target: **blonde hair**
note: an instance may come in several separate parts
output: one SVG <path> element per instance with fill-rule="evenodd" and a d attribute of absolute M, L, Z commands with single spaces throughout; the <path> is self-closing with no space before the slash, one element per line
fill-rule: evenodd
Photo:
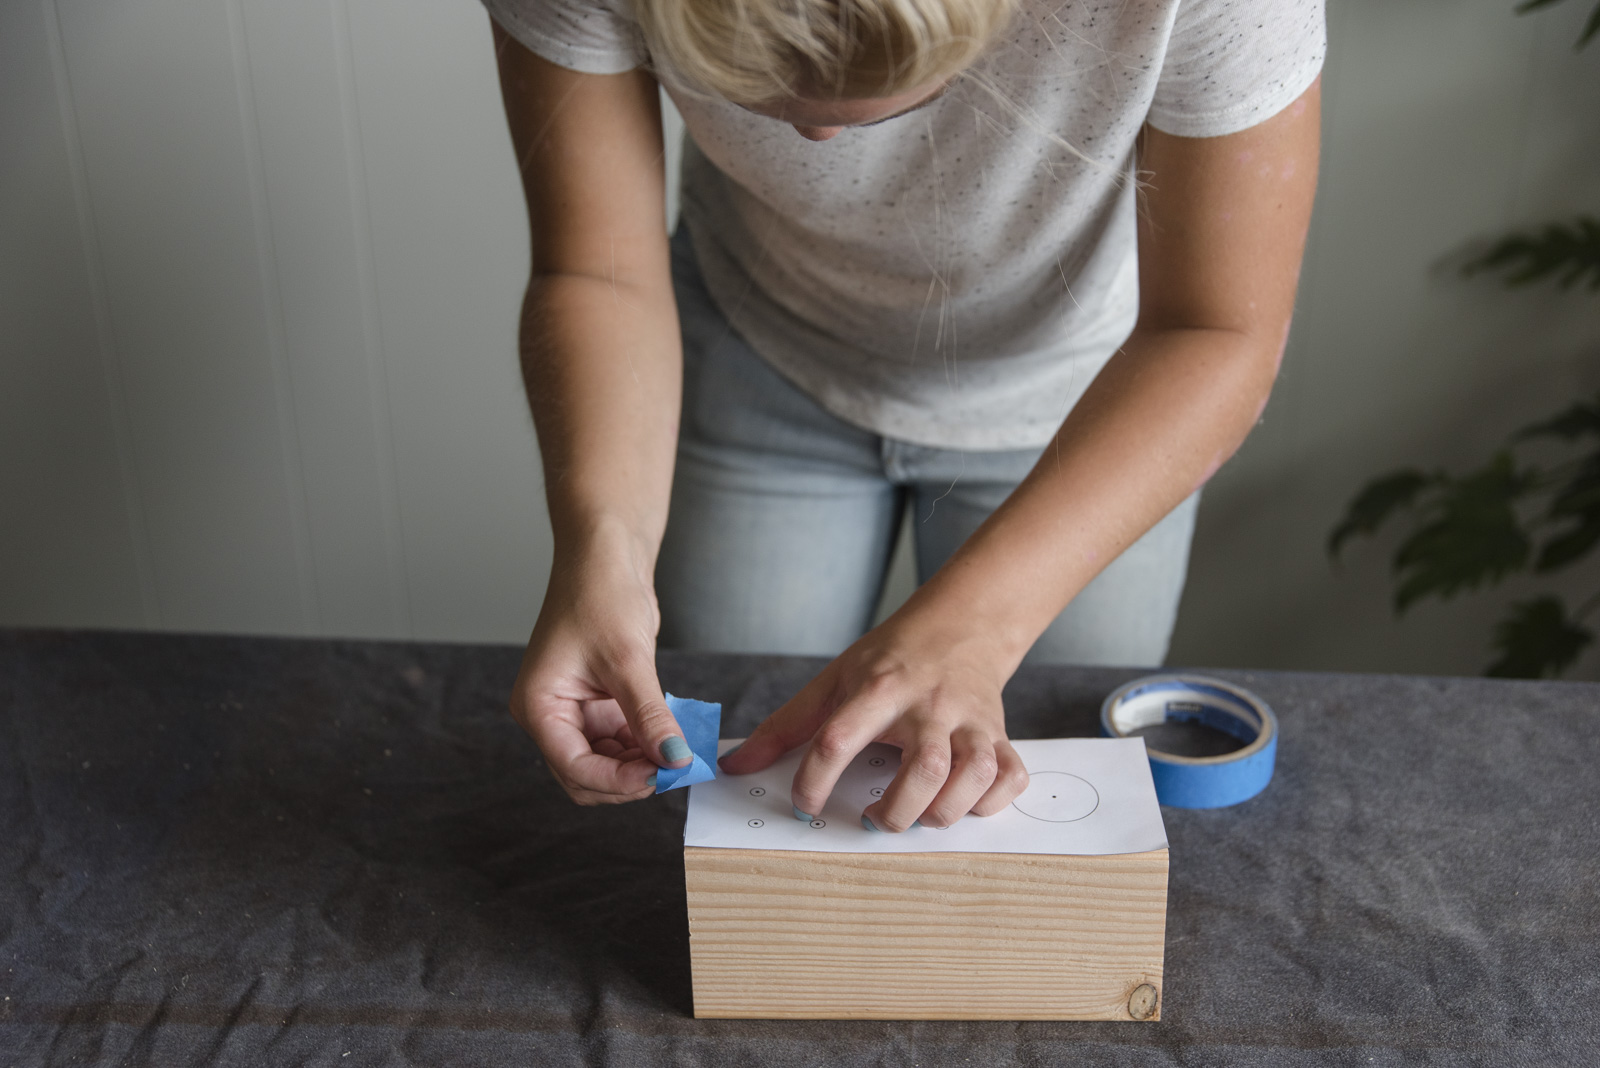
<path fill-rule="evenodd" d="M 738 103 L 758 104 L 801 95 L 864 98 L 893 96 L 959 72 L 971 64 L 1009 20 L 1017 0 L 633 0 L 636 15 L 650 49 L 693 86 Z"/>

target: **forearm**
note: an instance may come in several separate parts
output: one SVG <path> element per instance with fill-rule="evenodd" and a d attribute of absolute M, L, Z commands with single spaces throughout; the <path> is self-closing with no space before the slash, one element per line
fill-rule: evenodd
<path fill-rule="evenodd" d="M 1314 84 L 1288 108 L 1256 127 L 1217 138 L 1187 139 L 1147 129 L 1139 164 L 1146 183 L 1139 216 L 1140 322 L 1130 339 L 1100 372 L 1027 479 L 904 608 L 909 619 L 972 644 L 993 669 L 1008 677 L 1037 636 L 1097 573 L 1206 480 L 1236 450 L 1264 408 L 1286 341 L 1315 187 L 1319 134 L 1319 85 Z"/>
<path fill-rule="evenodd" d="M 589 544 L 602 531 L 621 531 L 648 577 L 666 520 L 681 390 L 681 360 L 666 233 L 662 136 L 657 83 L 642 69 L 618 75 L 587 75 L 542 60 L 495 26 L 494 30 L 508 126 L 525 190 L 530 224 L 530 275 L 519 331 L 521 366 L 541 449 L 558 564 Z"/>
<path fill-rule="evenodd" d="M 621 535 L 645 572 L 652 570 L 666 520 L 681 399 L 681 349 L 671 287 L 633 284 L 583 274 L 534 274 L 525 297 L 520 334 L 521 367 L 544 464 L 546 493 L 558 558 L 569 558 L 604 534 Z"/>
<path fill-rule="evenodd" d="M 1009 676 L 1038 635 L 1099 571 L 1206 480 L 1236 450 L 1261 412 L 1277 369 L 1282 343 L 1228 330 L 1168 329 L 1136 331 L 1079 402 L 1029 476 L 929 582 L 908 601 L 904 611 L 930 626 L 958 628 L 991 648 L 985 651 L 1003 677 Z"/>

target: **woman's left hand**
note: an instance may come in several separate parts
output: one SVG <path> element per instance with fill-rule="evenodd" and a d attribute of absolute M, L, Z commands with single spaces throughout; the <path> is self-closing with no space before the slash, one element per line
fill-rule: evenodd
<path fill-rule="evenodd" d="M 960 624 L 926 619 L 907 607 L 850 646 L 789 701 L 765 720 L 740 747 L 718 762 L 727 774 L 744 774 L 761 770 L 795 747 L 811 742 L 793 781 L 792 802 L 798 818 L 811 819 L 820 812 L 845 768 L 870 742 L 884 742 L 902 749 L 902 765 L 881 798 L 863 811 L 870 828 L 899 832 L 916 824 L 945 829 L 970 812 L 984 817 L 1000 811 L 1025 789 L 1029 775 L 1007 737 L 1000 691 L 1015 664 Z"/>

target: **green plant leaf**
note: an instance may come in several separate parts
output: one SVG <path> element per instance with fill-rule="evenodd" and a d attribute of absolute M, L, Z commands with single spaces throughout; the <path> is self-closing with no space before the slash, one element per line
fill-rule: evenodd
<path fill-rule="evenodd" d="M 1590 433 L 1600 438 L 1600 395 L 1592 402 L 1580 402 L 1549 420 L 1533 424 L 1518 431 L 1513 440 L 1527 440 L 1542 437 L 1552 437 L 1567 440 L 1573 440 Z"/>
<path fill-rule="evenodd" d="M 1559 569 L 1583 557 L 1600 541 L 1600 512 L 1595 512 L 1583 518 L 1578 524 L 1545 542 L 1541 548 L 1534 568 L 1541 573 Z"/>
<path fill-rule="evenodd" d="M 1525 567 L 1531 551 L 1531 540 L 1522 528 L 1513 505 L 1535 485 L 1535 472 L 1517 470 L 1510 452 L 1500 452 L 1485 468 L 1456 479 L 1444 475 L 1423 522 L 1399 547 L 1391 565 L 1399 583 L 1395 593 L 1395 611 L 1402 613 L 1418 599 L 1431 594 L 1447 599 L 1464 589 L 1497 582 L 1507 574 Z"/>
<path fill-rule="evenodd" d="M 1486 670 L 1485 675 L 1508 678 L 1554 678 L 1571 665 L 1594 638 L 1593 633 L 1567 616 L 1562 602 L 1556 597 L 1547 595 L 1513 605 L 1506 617 L 1494 629 L 1493 647 L 1500 655 Z"/>
<path fill-rule="evenodd" d="M 1600 32 L 1600 3 L 1595 8 L 1591 13 L 1575 46 L 1577 50 L 1586 46 L 1593 37 Z M 1563 1 L 1561 0 L 1524 0 L 1515 7 L 1517 14 L 1525 14 Z"/>
<path fill-rule="evenodd" d="M 1368 483 L 1348 505 L 1346 514 L 1330 534 L 1327 549 L 1330 556 L 1336 558 L 1344 542 L 1356 534 L 1372 535 L 1395 510 L 1411 505 L 1425 487 L 1440 480 L 1441 476 L 1425 474 L 1412 468 L 1383 476 Z"/>
<path fill-rule="evenodd" d="M 1562 530 L 1541 547 L 1535 566 L 1536 570 L 1546 572 L 1560 568 L 1586 555 L 1600 540 L 1600 450 L 1583 459 L 1570 479 L 1556 490 L 1546 511 L 1545 521 L 1562 526 Z"/>
<path fill-rule="evenodd" d="M 1537 231 L 1510 234 L 1499 240 L 1482 255 L 1464 265 L 1462 272 L 1468 276 L 1483 271 L 1504 271 L 1507 285 L 1516 286 L 1526 284 L 1552 276 L 1562 288 L 1568 288 L 1590 274 L 1589 288 L 1600 291 L 1600 221 L 1582 215 L 1571 224 L 1551 223 Z"/>

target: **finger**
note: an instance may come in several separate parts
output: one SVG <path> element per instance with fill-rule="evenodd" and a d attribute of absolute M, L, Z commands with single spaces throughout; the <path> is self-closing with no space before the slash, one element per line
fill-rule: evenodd
<path fill-rule="evenodd" d="M 626 729 L 626 720 L 617 702 L 609 698 L 597 699 L 580 699 L 578 705 L 582 718 L 582 729 L 591 742 L 608 737 L 617 737 L 619 732 Z"/>
<path fill-rule="evenodd" d="M 817 728 L 793 780 L 792 801 L 797 818 L 811 819 L 822 811 L 841 774 L 854 758 L 880 735 L 897 710 L 868 694 L 852 699 L 841 706 Z"/>
<path fill-rule="evenodd" d="M 595 751 L 581 726 L 582 716 L 574 701 L 552 701 L 542 707 L 536 706 L 528 728 L 556 779 L 575 800 L 597 803 L 602 800 L 619 801 L 642 798 L 654 792 L 653 777 L 658 768 L 649 759 L 637 759 L 625 762 Z"/>
<path fill-rule="evenodd" d="M 611 665 L 605 687 L 615 698 L 638 745 L 660 767 L 680 768 L 688 765 L 693 759 L 692 751 L 667 704 L 652 661 L 645 657 L 634 657 Z"/>
<path fill-rule="evenodd" d="M 993 743 L 997 766 L 995 779 L 981 799 L 971 807 L 972 813 L 979 816 L 988 816 L 996 814 L 1011 804 L 1029 785 L 1029 773 L 1019 756 L 1008 740 L 1001 739 Z"/>
<path fill-rule="evenodd" d="M 650 760 L 638 755 L 632 760 L 625 761 L 590 753 L 568 766 L 564 787 L 574 800 L 589 804 L 618 803 L 643 799 L 656 793 L 656 777 L 660 769 Z"/>
<path fill-rule="evenodd" d="M 999 769 L 994 745 L 986 735 L 970 730 L 961 730 L 951 737 L 951 770 L 946 783 L 926 809 L 917 819 L 924 826 L 942 828 L 952 825 L 969 812 L 991 787 Z"/>
<path fill-rule="evenodd" d="M 615 725 L 609 730 L 596 729 L 592 726 L 584 730 L 592 745 L 601 741 L 614 742 L 623 749 L 640 750 L 641 748 L 633 737 L 631 729 L 627 725 L 620 710 L 613 701 L 606 702 L 615 714 Z M 588 708 L 584 708 L 585 720 L 591 719 L 594 713 Z"/>
<path fill-rule="evenodd" d="M 833 707 L 832 697 L 834 673 L 830 667 L 815 677 L 793 697 L 761 723 L 741 745 L 725 754 L 718 760 L 719 768 L 729 774 L 740 775 L 762 770 L 790 751 L 810 740 Z"/>
<path fill-rule="evenodd" d="M 948 734 L 929 725 L 903 753 L 901 767 L 880 800 L 867 808 L 863 815 L 870 829 L 900 833 L 912 826 L 948 781 L 951 769 L 950 740 Z"/>
<path fill-rule="evenodd" d="M 632 761 L 617 761 L 611 762 L 619 769 L 637 769 L 636 772 L 618 772 L 632 777 L 642 772 L 646 786 L 632 793 L 616 793 L 606 789 L 591 789 L 577 782 L 561 783 L 571 799 L 578 804 L 589 806 L 607 804 L 617 804 L 642 800 L 655 795 L 655 778 L 660 769 L 651 761 L 641 756 Z M 604 779 L 604 775 L 594 776 L 589 773 L 594 769 L 585 769 L 583 773 L 593 778 Z M 597 756 L 596 760 L 610 759 Z"/>

